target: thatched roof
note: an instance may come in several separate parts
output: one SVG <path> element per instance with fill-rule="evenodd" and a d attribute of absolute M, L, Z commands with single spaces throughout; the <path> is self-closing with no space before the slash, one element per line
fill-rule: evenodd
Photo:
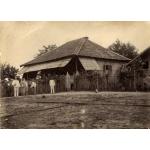
<path fill-rule="evenodd" d="M 37 58 L 34 59 L 26 63 L 21 65 L 22 66 L 26 66 L 41 63 L 55 60 L 60 59 L 67 57 L 74 56 L 74 55 L 86 57 L 102 59 L 118 60 L 121 61 L 127 61 L 131 60 L 127 58 L 114 52 L 110 50 L 108 50 L 101 46 L 89 40 L 88 37 L 85 37 L 71 41 L 68 42 L 62 45 L 54 50 L 53 50 L 42 55 Z"/>

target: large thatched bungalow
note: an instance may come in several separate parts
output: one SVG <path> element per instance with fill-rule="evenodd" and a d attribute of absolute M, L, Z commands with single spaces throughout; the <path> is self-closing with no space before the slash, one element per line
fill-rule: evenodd
<path fill-rule="evenodd" d="M 84 38 L 77 39 L 66 43 L 52 51 L 46 53 L 26 63 L 21 65 L 22 69 L 20 73 L 24 74 L 24 77 L 29 79 L 32 78 L 36 78 L 37 74 L 40 72 L 41 76 L 45 76 L 48 77 L 52 76 L 57 75 L 57 77 L 63 75 L 65 76 L 67 73 L 72 76 L 78 76 L 82 75 L 82 81 L 78 82 L 79 83 L 78 85 L 74 83 L 78 89 L 90 89 L 90 83 L 95 81 L 93 80 L 95 79 L 87 81 L 85 75 L 86 74 L 91 74 L 96 72 L 101 80 L 96 83 L 99 84 L 100 89 L 104 89 L 102 86 L 102 81 L 103 83 L 106 78 L 107 82 L 107 86 L 108 84 L 108 78 L 110 82 L 111 81 L 115 81 L 116 82 L 119 72 L 121 66 L 126 63 L 129 62 L 130 59 L 127 58 L 112 51 L 108 50 L 101 46 L 89 40 L 88 37 L 82 37 Z M 81 88 L 82 85 L 85 88 Z"/>

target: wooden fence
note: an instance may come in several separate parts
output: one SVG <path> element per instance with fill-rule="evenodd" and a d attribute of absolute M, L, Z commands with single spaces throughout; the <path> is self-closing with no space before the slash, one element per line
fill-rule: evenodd
<path fill-rule="evenodd" d="M 82 75 L 74 76 L 73 81 L 72 85 L 71 83 L 71 89 L 69 90 L 76 91 L 95 91 L 97 89 L 99 91 L 107 91 L 112 90 L 110 91 L 115 91 L 119 90 L 120 86 L 118 76 L 102 76 L 99 74 L 92 75 L 88 74 L 80 74 Z M 66 77 L 65 75 L 62 75 L 58 76 L 53 76 L 53 80 L 54 79 L 56 83 L 55 90 L 57 92 L 62 92 L 67 91 L 66 86 Z M 43 79 L 36 81 L 37 85 L 37 94 L 48 93 L 50 92 L 49 82 L 49 78 L 48 80 L 41 80 Z M 29 90 L 30 92 L 30 89 Z M 32 92 L 31 93 L 32 95 Z"/>
<path fill-rule="evenodd" d="M 95 91 L 96 89 L 99 91 L 115 91 L 120 90 L 119 77 L 117 76 L 103 76 L 100 74 L 81 74 L 77 76 L 74 76 L 73 78 L 73 82 L 71 85 L 71 89 L 69 90 L 76 91 Z M 35 81 L 37 85 L 36 92 L 36 94 L 39 94 L 50 93 L 49 79 L 47 78 L 43 79 L 35 80 Z M 61 92 L 67 91 L 66 86 L 66 76 L 64 75 L 58 75 L 56 76 L 50 77 L 54 79 L 56 84 L 55 89 L 56 93 Z M 13 88 L 12 86 L 8 87 L 6 85 L 2 84 L 1 87 L 2 97 L 13 96 Z M 28 80 L 28 91 L 27 95 L 31 95 L 35 94 L 33 88 L 30 88 L 31 82 L 33 81 Z M 20 95 L 22 95 L 21 91 L 21 87 L 20 90 Z"/>

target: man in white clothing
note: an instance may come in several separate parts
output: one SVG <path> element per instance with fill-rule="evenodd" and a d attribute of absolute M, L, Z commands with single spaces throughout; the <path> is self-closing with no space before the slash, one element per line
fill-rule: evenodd
<path fill-rule="evenodd" d="M 31 83 L 30 89 L 31 87 L 32 91 L 32 95 L 33 93 L 35 96 L 36 92 L 36 89 L 37 85 L 35 81 L 33 80 Z"/>
<path fill-rule="evenodd" d="M 51 93 L 52 94 L 56 93 L 55 92 L 55 80 L 51 79 L 50 78 L 49 82 Z"/>
<path fill-rule="evenodd" d="M 12 85 L 14 88 L 14 96 L 16 96 L 14 97 L 19 96 L 19 92 L 20 84 L 18 80 L 17 81 L 17 77 L 14 77 L 16 78 L 12 81 Z"/>

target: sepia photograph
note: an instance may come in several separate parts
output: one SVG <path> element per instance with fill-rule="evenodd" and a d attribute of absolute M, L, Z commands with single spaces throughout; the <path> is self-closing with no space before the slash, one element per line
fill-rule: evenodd
<path fill-rule="evenodd" d="M 0 111 L 0 129 L 150 129 L 150 36 L 150 22 L 142 21 L 15 21 L 1 21 L 0 24 Z"/>

